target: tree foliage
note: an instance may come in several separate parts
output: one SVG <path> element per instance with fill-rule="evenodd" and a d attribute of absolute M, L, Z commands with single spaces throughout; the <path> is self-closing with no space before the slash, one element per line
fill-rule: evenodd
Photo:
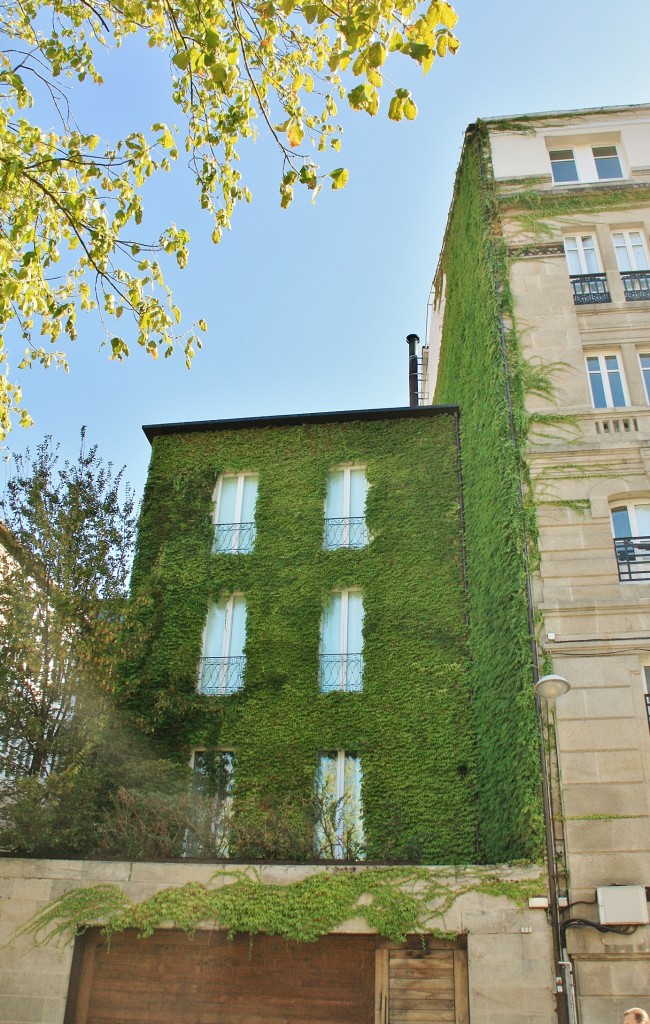
<path fill-rule="evenodd" d="M 283 0 L 103 0 L 5 0 L 0 15 L 0 326 L 16 324 L 26 348 L 13 367 L 8 342 L 0 340 L 0 437 L 9 429 L 13 412 L 29 423 L 14 370 L 36 363 L 66 365 L 60 339 L 76 339 L 78 310 L 99 310 L 113 359 L 128 356 L 127 334 L 152 355 L 170 354 L 178 343 L 181 315 L 163 281 L 159 254 L 173 254 L 181 268 L 187 263 L 189 235 L 172 223 L 154 241 L 138 237 L 143 211 L 141 188 L 147 178 L 170 167 L 183 151 L 196 181 L 201 206 L 213 215 L 213 240 L 217 243 L 238 201 L 252 198 L 238 168 L 240 140 L 255 136 L 257 123 L 276 140 L 282 157 L 281 204 L 288 207 L 297 184 L 316 194 L 327 177 L 333 190 L 345 186 L 348 171 L 339 166 L 320 175 L 313 152 L 340 149 L 337 103 L 344 99 L 354 109 L 376 114 L 388 55 L 397 52 L 415 60 L 427 73 L 436 57 L 458 48 L 452 31 L 457 17 L 446 0 L 370 0 L 354 3 Z M 117 46 L 134 33 L 169 57 L 172 97 L 178 109 L 181 128 L 157 122 L 146 135 L 137 130 L 111 143 L 77 124 L 62 84 L 66 79 L 102 85 L 96 64 L 98 51 Z M 407 89 L 397 88 L 387 108 L 391 120 L 413 119 L 418 111 Z M 194 328 L 180 339 L 188 364 L 200 339 Z M 117 322 L 125 312 L 135 320 L 134 327 L 121 332 Z"/>
<path fill-rule="evenodd" d="M 77 462 L 60 465 L 57 450 L 48 437 L 34 452 L 16 458 L 16 471 L 0 504 L 0 512 L 8 528 L 0 566 L 0 767 L 7 778 L 45 778 L 54 770 L 70 765 L 83 745 L 83 720 L 96 721 L 105 695 L 109 692 L 125 605 L 135 525 L 133 494 L 121 494 L 122 475 L 100 460 L 95 446 L 86 449 L 84 433 Z"/>

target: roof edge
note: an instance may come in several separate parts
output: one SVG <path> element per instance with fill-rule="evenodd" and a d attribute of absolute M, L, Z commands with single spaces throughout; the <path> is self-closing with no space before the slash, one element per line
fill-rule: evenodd
<path fill-rule="evenodd" d="M 446 414 L 459 415 L 459 408 L 455 405 L 433 405 L 416 407 L 392 407 L 388 408 L 278 415 L 273 416 L 169 423 L 165 424 L 145 424 L 142 429 L 151 444 L 154 438 L 167 435 L 210 432 L 226 430 L 253 429 L 332 423 L 351 421 L 391 420 L 424 417 Z"/>

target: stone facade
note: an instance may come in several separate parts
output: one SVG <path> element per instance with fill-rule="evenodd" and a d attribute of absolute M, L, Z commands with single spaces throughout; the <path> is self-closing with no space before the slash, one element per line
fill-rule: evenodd
<path fill-rule="evenodd" d="M 119 885 L 133 901 L 140 901 L 169 886 L 179 886 L 191 881 L 208 883 L 215 872 L 215 864 L 177 863 L 148 863 L 7 859 L 0 860 L 0 1023 L 5 1024 L 63 1024 L 73 950 L 73 941 L 56 940 L 49 945 L 37 945 L 30 936 L 15 937 L 15 931 L 52 898 L 74 887 L 109 882 Z M 534 1024 L 553 1024 L 555 1017 L 552 990 L 550 933 L 544 909 L 521 909 L 507 898 L 470 893 L 461 896 L 442 920 L 432 907 L 431 927 L 467 934 L 471 1024 L 515 1023 L 524 1014 Z M 320 867 L 281 865 L 255 866 L 264 881 L 287 884 L 324 869 Z M 540 876 L 540 895 L 545 887 L 539 868 L 495 869 L 493 874 L 512 881 Z M 362 918 L 345 922 L 337 931 L 350 934 L 370 931 Z M 470 867 L 462 874 L 450 870 L 450 881 L 461 885 L 472 877 Z"/>
<path fill-rule="evenodd" d="M 519 123 L 488 121 L 489 145 L 496 187 L 503 194 L 535 188 L 545 197 L 569 197 L 574 207 L 556 211 L 541 202 L 530 219 L 532 207 L 505 206 L 501 227 L 512 259 L 510 275 L 517 332 L 524 357 L 534 365 L 549 366 L 555 390 L 554 400 L 529 396 L 528 411 L 567 414 L 566 423 L 531 431 L 529 460 L 537 512 L 541 564 L 533 579 L 534 603 L 541 622 L 541 654 L 551 655 L 553 670 L 570 681 L 571 689 L 548 714 L 556 717 L 557 755 L 550 751 L 555 774 L 553 816 L 569 906 L 562 917 L 598 920 L 595 889 L 601 885 L 650 884 L 650 818 L 648 800 L 650 776 L 650 713 L 644 669 L 650 665 L 650 571 L 642 582 L 632 577 L 649 565 L 641 549 L 630 548 L 628 563 L 614 552 L 612 509 L 650 502 L 650 385 L 644 384 L 641 356 L 650 352 L 650 301 L 626 298 L 613 233 L 639 233 L 649 258 L 650 106 L 528 116 Z M 650 927 L 641 926 L 628 936 L 568 925 L 566 944 L 576 972 L 578 1020 L 591 1024 L 615 1021 L 629 1004 L 650 1007 Z M 612 301 L 576 303 L 563 239 L 572 236 L 593 247 Z M 615 357 L 624 382 L 625 405 L 609 394 L 604 408 L 592 396 L 586 359 L 607 354 Z M 553 183 L 550 152 L 573 152 L 579 181 Z M 613 147 L 620 161 L 621 177 L 610 181 L 597 178 L 594 149 Z M 431 362 L 440 342 L 437 335 L 430 339 Z"/>

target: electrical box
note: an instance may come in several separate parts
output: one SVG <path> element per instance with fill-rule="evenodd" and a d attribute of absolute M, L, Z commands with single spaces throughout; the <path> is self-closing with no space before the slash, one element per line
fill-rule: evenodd
<path fill-rule="evenodd" d="M 650 923 L 645 885 L 615 885 L 611 886 L 598 887 L 596 891 L 599 914 L 599 923 L 606 925 L 638 925 Z"/>

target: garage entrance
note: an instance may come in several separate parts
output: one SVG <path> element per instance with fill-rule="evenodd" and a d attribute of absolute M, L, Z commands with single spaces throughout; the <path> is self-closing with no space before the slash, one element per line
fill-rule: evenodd
<path fill-rule="evenodd" d="M 313 943 L 289 942 L 275 936 L 237 936 L 229 943 L 222 931 L 200 931 L 191 937 L 176 930 L 161 930 L 142 940 L 132 930 L 114 936 L 109 949 L 98 929 L 91 929 L 76 942 L 64 1024 L 443 1024 L 468 1024 L 466 953 L 453 944 L 429 940 L 424 950 L 419 937 L 401 948 L 372 935 L 328 935 Z"/>

